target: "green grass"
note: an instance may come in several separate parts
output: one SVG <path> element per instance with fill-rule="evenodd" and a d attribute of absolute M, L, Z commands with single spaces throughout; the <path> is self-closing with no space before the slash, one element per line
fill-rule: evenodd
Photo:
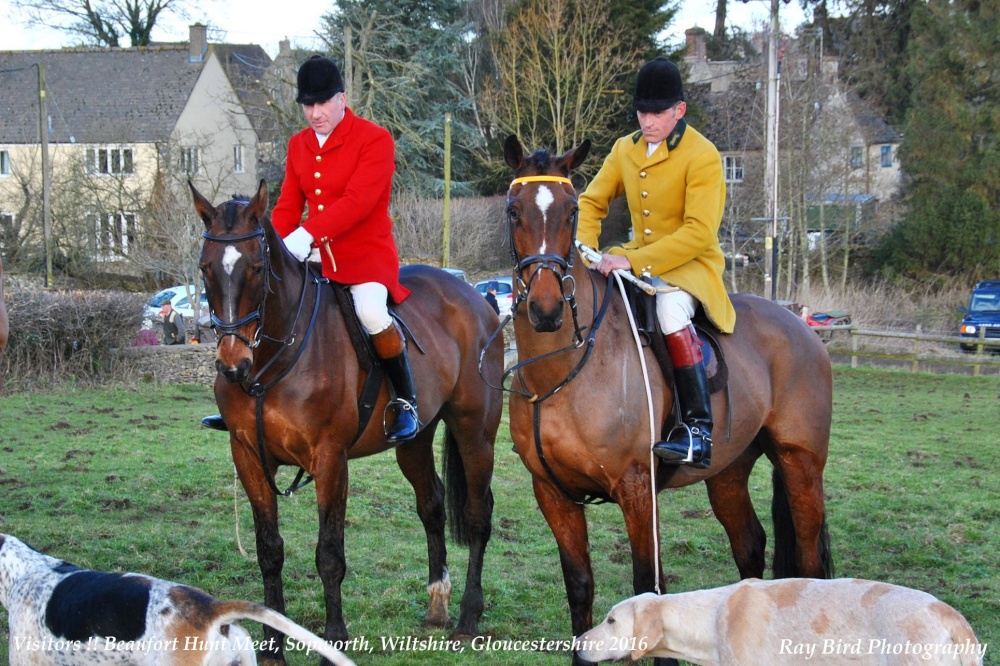
<path fill-rule="evenodd" d="M 241 556 L 236 543 L 233 469 L 226 436 L 196 427 L 197 419 L 216 410 L 210 388 L 197 386 L 147 387 L 125 390 L 66 390 L 0 397 L 0 531 L 18 536 L 39 549 L 82 566 L 114 571 L 139 571 L 204 588 L 222 598 L 262 599 L 262 586 L 254 557 L 252 519 L 241 489 L 238 496 L 239 534 L 250 556 Z M 1000 633 L 1000 379 L 836 369 L 834 432 L 826 479 L 829 520 L 838 575 L 872 578 L 927 590 L 959 609 L 991 648 Z M 467 645 L 462 655 L 436 650 L 382 650 L 388 637 L 447 638 L 447 633 L 421 627 L 426 600 L 426 547 L 410 489 L 389 454 L 352 462 L 347 537 L 348 574 L 344 584 L 345 614 L 352 637 L 365 637 L 373 652 L 352 655 L 360 665 L 383 664 L 568 664 L 567 652 L 481 651 Z M 570 634 L 568 610 L 554 541 L 533 499 L 529 476 L 512 449 L 504 422 L 496 453 L 494 536 L 487 553 L 484 584 L 487 606 L 480 628 L 493 640 L 567 640 Z M 671 592 L 726 585 L 738 578 L 724 533 L 710 512 L 703 485 L 660 494 L 662 554 Z M 280 503 L 286 551 L 285 588 L 289 616 L 317 632 L 323 625 L 321 586 L 315 570 L 316 514 L 313 492 L 309 489 Z M 628 545 L 618 507 L 607 505 L 588 509 L 597 590 L 595 617 L 632 593 Z M 763 462 L 751 480 L 755 504 L 769 530 L 770 466 Z M 466 550 L 450 547 L 454 615 L 464 586 Z M 6 615 L 0 611 L 0 663 L 7 661 Z M 289 664 L 312 664 L 315 659 L 292 653 Z M 282 470 L 278 484 L 291 480 L 291 470 Z M 990 649 L 985 663 L 1000 664 Z M 257 639 L 260 627 L 246 624 Z"/>

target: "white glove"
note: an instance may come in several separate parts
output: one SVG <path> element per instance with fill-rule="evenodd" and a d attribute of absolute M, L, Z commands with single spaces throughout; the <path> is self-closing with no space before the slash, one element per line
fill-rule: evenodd
<path fill-rule="evenodd" d="M 313 236 L 306 230 L 302 227 L 299 227 L 283 239 L 285 244 L 289 252 L 300 262 L 305 261 L 311 252 L 311 244 L 313 241 Z"/>

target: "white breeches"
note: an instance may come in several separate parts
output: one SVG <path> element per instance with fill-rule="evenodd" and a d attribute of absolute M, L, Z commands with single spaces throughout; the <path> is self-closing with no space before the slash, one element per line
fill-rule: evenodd
<path fill-rule="evenodd" d="M 698 301 L 688 293 L 683 291 L 674 291 L 667 293 L 657 293 L 656 298 L 656 313 L 664 336 L 677 332 L 689 325 L 698 305 Z M 652 285 L 658 288 L 669 286 L 660 278 L 655 276 L 652 280 Z"/>
<path fill-rule="evenodd" d="M 382 332 L 394 324 L 387 307 L 388 293 L 387 288 L 379 282 L 369 282 L 350 286 L 352 296 L 356 313 L 361 323 L 369 334 L 373 335 Z"/>

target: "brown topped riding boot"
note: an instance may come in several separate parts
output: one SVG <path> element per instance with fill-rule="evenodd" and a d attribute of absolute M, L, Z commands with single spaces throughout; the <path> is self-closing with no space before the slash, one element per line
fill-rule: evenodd
<path fill-rule="evenodd" d="M 681 424 L 672 429 L 666 441 L 656 443 L 653 447 L 654 453 L 665 462 L 707 469 L 711 464 L 712 431 L 713 425 L 711 406 L 703 355 L 693 326 L 689 326 L 677 332 L 664 337 L 674 366 L 675 389 L 680 405 Z"/>
<path fill-rule="evenodd" d="M 395 394 L 395 398 L 390 401 L 386 408 L 385 429 L 386 438 L 391 443 L 399 443 L 413 439 L 421 428 L 417 411 L 416 393 L 403 335 L 395 323 L 388 328 L 371 336 L 373 346 L 382 363 Z"/>

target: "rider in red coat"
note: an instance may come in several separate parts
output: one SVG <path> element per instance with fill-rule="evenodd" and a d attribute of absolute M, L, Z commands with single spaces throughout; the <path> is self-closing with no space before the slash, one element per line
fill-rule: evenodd
<path fill-rule="evenodd" d="M 399 282 L 399 259 L 388 211 L 394 170 L 394 142 L 388 130 L 359 117 L 348 108 L 341 73 L 332 60 L 316 55 L 307 60 L 297 72 L 298 101 L 309 125 L 289 139 L 285 176 L 277 203 L 272 212 L 272 222 L 290 252 L 301 262 L 318 255 L 324 277 L 349 286 L 358 318 L 368 332 L 396 395 L 387 409 L 386 436 L 391 443 L 411 440 L 420 429 L 415 389 L 403 334 L 389 313 L 386 301 L 402 302 L 411 292 Z"/>

